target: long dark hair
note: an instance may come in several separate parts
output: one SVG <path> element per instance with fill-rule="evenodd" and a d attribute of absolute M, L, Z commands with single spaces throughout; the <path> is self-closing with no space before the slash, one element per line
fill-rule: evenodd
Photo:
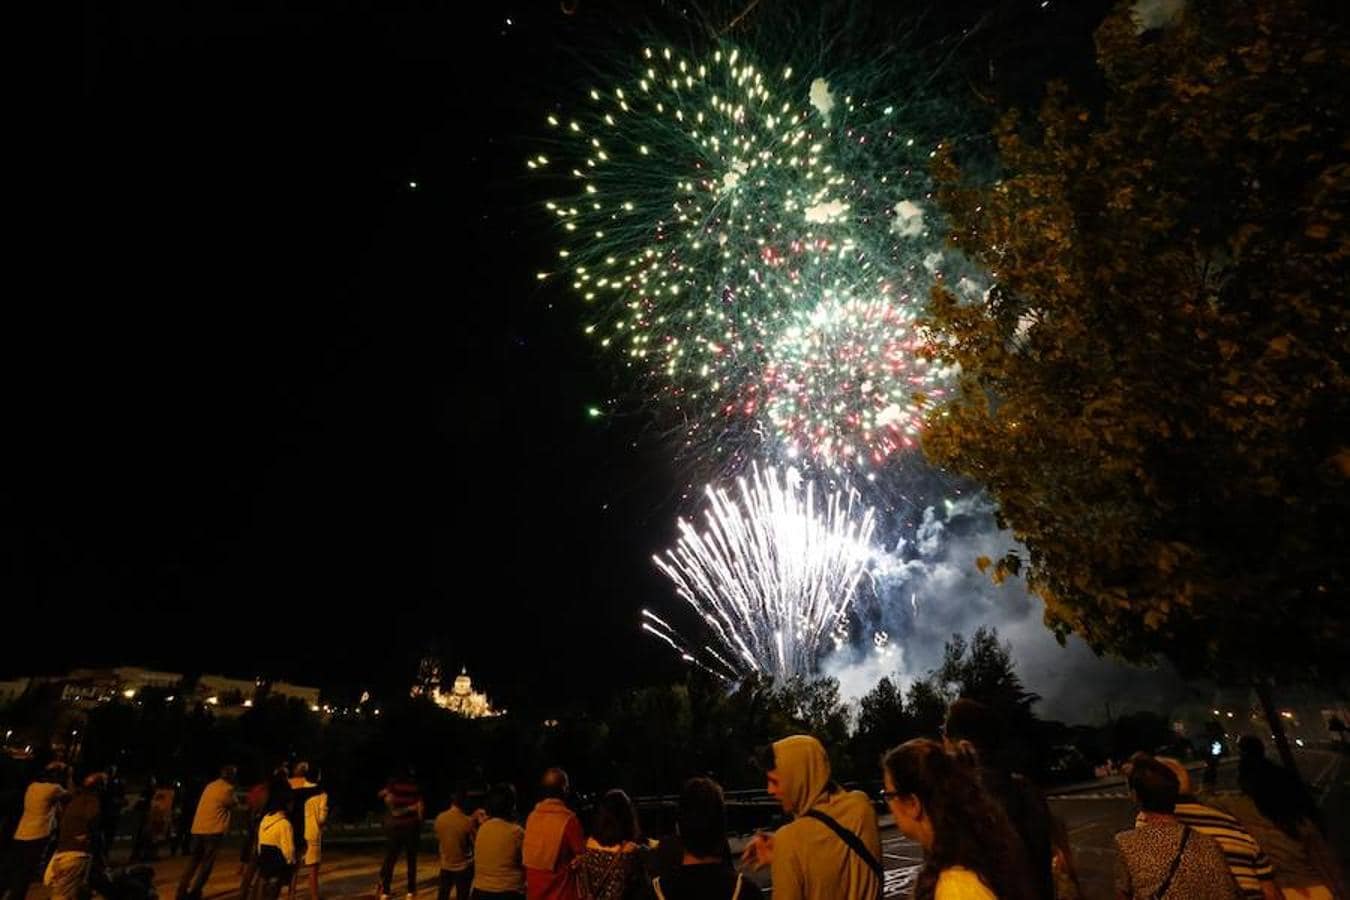
<path fill-rule="evenodd" d="M 612 789 L 605 793 L 597 806 L 592 837 L 602 846 L 615 846 L 630 842 L 638 842 L 640 831 L 637 814 L 629 796 L 622 789 Z"/>
<path fill-rule="evenodd" d="M 961 866 L 975 872 L 999 900 L 1029 900 L 1029 878 L 1025 870 L 1025 851 L 1003 808 L 985 792 L 978 779 L 973 749 L 966 743 L 959 755 L 947 752 L 942 744 L 926 739 L 913 739 L 888 752 L 883 764 L 898 794 L 917 797 L 932 826 L 934 838 L 916 883 L 914 900 L 934 900 L 939 875 L 947 868 Z"/>

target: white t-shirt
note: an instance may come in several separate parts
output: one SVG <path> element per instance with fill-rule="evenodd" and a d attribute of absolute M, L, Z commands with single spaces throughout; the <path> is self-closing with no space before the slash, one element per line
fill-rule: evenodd
<path fill-rule="evenodd" d="M 288 863 L 294 864 L 296 859 L 293 830 L 289 820 L 283 813 L 273 812 L 264 817 L 260 824 L 258 843 L 259 850 L 265 846 L 276 846 Z"/>
<path fill-rule="evenodd" d="M 328 813 L 328 796 L 326 792 L 321 792 L 308 798 L 304 805 L 304 837 L 307 843 L 316 843 L 321 840 L 322 832 Z"/>
<path fill-rule="evenodd" d="M 23 812 L 14 835 L 14 840 L 39 840 L 49 838 L 56 824 L 56 809 L 59 802 L 67 793 L 60 785 L 46 782 L 35 782 L 27 788 L 24 798 Z"/>

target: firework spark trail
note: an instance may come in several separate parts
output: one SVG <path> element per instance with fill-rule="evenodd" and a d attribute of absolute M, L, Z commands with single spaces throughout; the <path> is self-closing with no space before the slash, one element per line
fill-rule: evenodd
<path fill-rule="evenodd" d="M 674 650 L 678 652 L 683 653 L 682 649 L 672 637 L 647 622 L 642 622 L 643 629 L 659 638 L 665 642 Z"/>
<path fill-rule="evenodd" d="M 697 666 L 705 672 L 722 679 L 729 680 L 729 676 L 725 672 L 719 671 L 703 663 L 687 648 L 682 644 L 679 636 L 670 624 L 649 610 L 644 608 L 641 613 L 646 621 L 641 622 L 641 628 L 666 643 L 685 661 Z M 711 655 L 715 659 L 725 667 L 727 672 L 736 673 L 737 668 L 728 664 L 724 659 L 709 648 L 705 647 Z"/>
<path fill-rule="evenodd" d="M 861 510 L 853 490 L 828 491 L 818 505 L 815 484 L 802 481 L 793 469 L 781 474 L 776 468 L 755 466 L 748 477 L 737 479 L 737 499 L 724 489 L 706 488 L 705 532 L 701 533 L 686 521 L 679 521 L 680 537 L 674 547 L 652 560 L 675 585 L 677 593 L 700 614 L 732 659 L 742 660 L 736 667 L 709 648 L 714 658 L 735 672 L 763 674 L 780 679 L 815 671 L 825 639 L 848 612 L 871 553 L 870 542 L 875 525 L 873 510 Z"/>

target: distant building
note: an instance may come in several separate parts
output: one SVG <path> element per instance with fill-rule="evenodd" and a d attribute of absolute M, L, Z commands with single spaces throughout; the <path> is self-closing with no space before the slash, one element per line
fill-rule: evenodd
<path fill-rule="evenodd" d="M 197 679 L 195 693 L 198 700 L 224 715 L 238 715 L 264 698 L 277 698 L 283 701 L 299 700 L 313 711 L 318 711 L 320 692 L 318 687 L 303 686 L 282 681 L 268 682 L 261 679 L 247 680 L 212 674 L 203 674 Z"/>
<path fill-rule="evenodd" d="M 441 689 L 440 663 L 429 656 L 423 659 L 419 667 L 418 677 L 409 694 L 414 697 L 426 697 L 442 708 L 467 718 L 480 718 L 500 715 L 502 711 L 494 710 L 486 694 L 473 689 L 471 680 L 465 669 L 455 678 L 451 690 L 447 692 Z"/>
<path fill-rule="evenodd" d="M 289 700 L 293 699 L 302 701 L 313 711 L 317 712 L 319 708 L 320 688 L 293 684 L 286 682 L 272 682 L 268 689 L 269 696 L 281 697 Z"/>
<path fill-rule="evenodd" d="M 137 691 L 148 688 L 171 690 L 178 688 L 184 680 L 184 676 L 178 673 L 159 671 L 137 667 L 117 667 L 112 670 L 125 688 L 133 688 Z"/>
<path fill-rule="evenodd" d="M 52 679 L 62 684 L 61 701 L 81 705 L 90 705 L 106 702 L 118 698 L 133 700 L 146 689 L 177 690 L 185 678 L 182 674 L 135 667 L 116 667 L 112 668 L 76 668 L 63 678 Z"/>
<path fill-rule="evenodd" d="M 231 678 L 226 676 L 213 674 L 202 674 L 196 681 L 195 694 L 198 701 L 212 707 L 228 711 L 239 711 L 252 706 L 255 700 L 258 689 L 258 682 L 254 680 Z"/>

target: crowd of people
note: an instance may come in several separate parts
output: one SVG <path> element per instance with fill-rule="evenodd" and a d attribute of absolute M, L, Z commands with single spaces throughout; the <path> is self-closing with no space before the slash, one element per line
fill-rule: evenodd
<path fill-rule="evenodd" d="M 433 823 L 439 867 L 438 900 L 723 900 L 758 900 L 762 891 L 747 874 L 768 868 L 775 900 L 878 900 L 887 881 L 878 822 L 879 803 L 893 817 L 896 829 L 922 847 L 924 860 L 913 879 L 913 900 L 1078 900 L 1081 894 L 1067 834 L 1034 784 L 1001 763 L 998 721 L 983 704 L 963 699 L 951 704 L 940 740 L 914 739 L 894 748 L 880 761 L 881 797 L 846 789 L 833 780 L 828 751 L 814 736 L 791 735 L 766 748 L 760 761 L 767 789 L 790 821 L 748 839 L 738 859 L 732 856 L 723 788 L 707 776 L 689 779 L 678 796 L 674 833 L 655 842 L 644 835 L 635 804 L 622 789 L 601 794 L 585 824 L 571 804 L 569 778 L 561 768 L 548 769 L 538 783 L 538 800 L 520 824 L 515 786 L 504 782 L 474 793 L 462 784 Z M 1249 737 L 1240 743 L 1237 794 L 1199 799 L 1187 768 L 1177 760 L 1137 753 L 1123 768 L 1138 812 L 1132 828 L 1115 836 L 1117 900 L 1327 900 L 1347 896 L 1344 878 L 1324 837 L 1316 806 L 1297 778 L 1266 758 L 1261 741 Z M 280 767 L 240 797 L 236 767 L 226 765 L 201 791 L 184 834 L 188 857 L 174 900 L 199 900 L 237 813 L 244 813 L 240 897 L 274 900 L 307 870 L 310 898 L 318 900 L 327 794 L 308 763 Z M 52 764 L 26 790 L 22 812 L 3 853 L 3 900 L 22 900 L 39 871 L 53 899 L 74 900 L 96 892 L 115 900 L 138 900 L 151 894 L 148 877 L 114 879 L 106 863 L 111 832 L 104 817 L 109 774 L 91 771 L 76 779 L 65 765 Z M 385 851 L 374 894 L 388 900 L 400 858 L 404 863 L 408 900 L 417 895 L 417 863 L 428 809 L 412 769 L 403 769 L 381 789 Z M 155 844 L 138 830 L 133 858 Z"/>
<path fill-rule="evenodd" d="M 96 893 L 110 900 L 149 900 L 154 897 L 152 866 L 160 844 L 168 843 L 171 854 L 180 851 L 188 857 L 175 893 L 175 900 L 199 900 L 240 808 L 247 811 L 240 858 L 240 897 L 273 900 L 288 883 L 294 893 L 296 875 L 307 867 L 311 897 L 317 898 L 322 829 L 327 817 L 327 794 L 321 785 L 310 780 L 308 763 L 278 767 L 268 779 L 251 788 L 240 803 L 237 767 L 225 765 L 215 780 L 203 786 L 195 804 L 187 804 L 183 820 L 174 828 L 174 789 L 149 781 L 133 811 L 132 846 L 124 867 L 112 868 L 110 857 L 123 801 L 114 773 L 99 771 L 78 774 L 60 761 L 49 763 L 23 793 L 21 812 L 0 858 L 0 900 L 22 900 L 39 873 L 52 900 L 83 900 Z"/>
<path fill-rule="evenodd" d="M 686 782 L 679 796 L 675 834 L 654 842 L 644 839 L 635 806 L 622 789 L 601 795 L 587 830 L 568 803 L 568 776 L 560 769 L 548 769 L 538 785 L 539 801 L 519 825 L 514 786 L 502 783 L 488 790 L 480 808 L 470 811 L 464 789 L 435 821 L 440 860 L 439 900 L 469 896 L 478 900 L 637 900 L 758 898 L 761 891 L 744 873 L 768 867 L 777 900 L 876 900 L 887 883 L 874 798 L 833 782 L 827 749 L 814 737 L 798 734 L 772 744 L 761 761 L 767 788 L 791 820 L 771 834 L 757 834 L 746 843 L 737 869 L 730 850 L 722 788 L 703 776 Z M 1138 814 L 1132 828 L 1116 836 L 1117 864 L 1114 885 L 1118 900 L 1326 900 L 1347 896 L 1343 876 L 1320 831 L 1315 807 L 1298 780 L 1267 759 L 1259 739 L 1242 741 L 1238 793 L 1222 798 L 1229 810 L 1197 800 L 1187 767 L 1177 760 L 1137 753 L 1124 768 Z M 940 741 L 916 739 L 891 750 L 881 762 L 882 799 L 898 830 L 923 847 L 924 861 L 913 882 L 914 900 L 1077 900 L 1082 895 L 1066 830 L 1032 782 L 1000 764 L 998 723 L 988 707 L 964 698 L 951 704 Z M 422 808 L 420 795 L 407 773 L 385 789 L 391 817 L 388 849 L 376 894 L 388 900 L 395 860 L 408 846 L 396 812 Z M 408 894 L 415 894 L 415 855 L 408 855 Z"/>

